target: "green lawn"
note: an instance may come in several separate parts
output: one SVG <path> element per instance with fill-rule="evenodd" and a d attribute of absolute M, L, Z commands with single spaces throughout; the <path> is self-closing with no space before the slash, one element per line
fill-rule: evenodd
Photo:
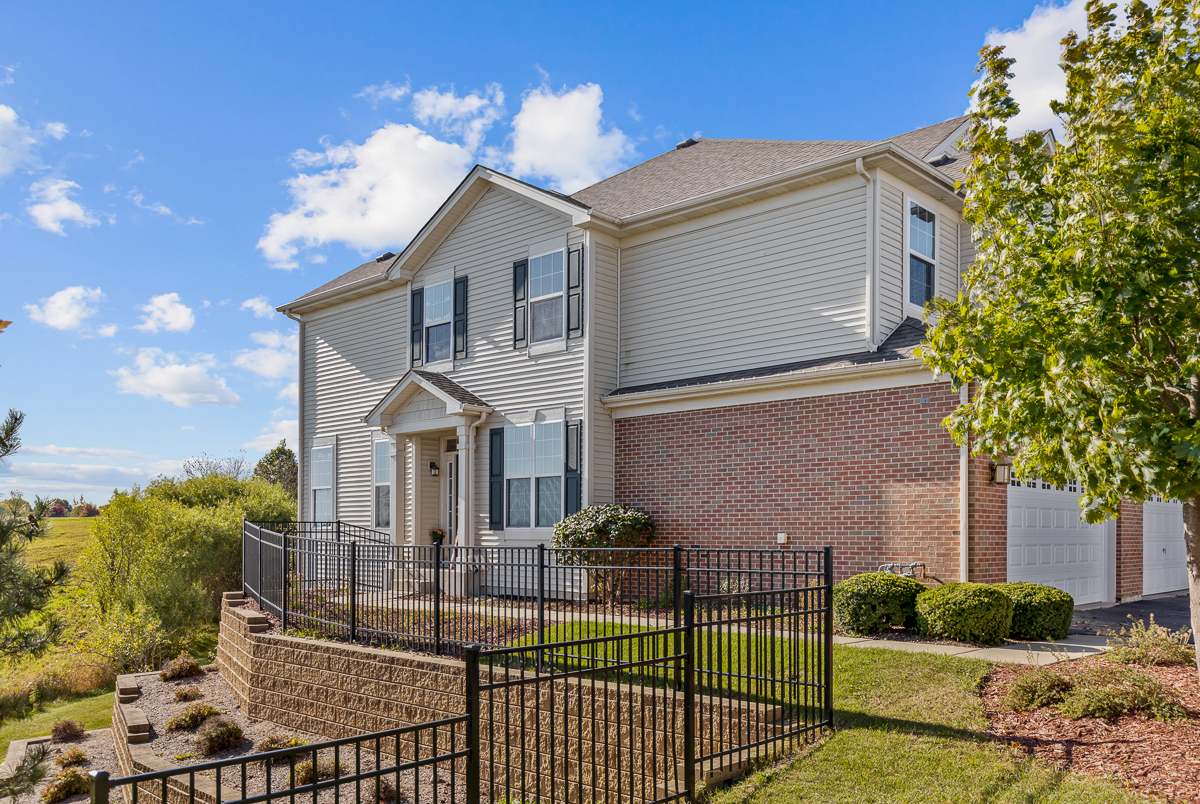
<path fill-rule="evenodd" d="M 111 721 L 111 712 L 113 700 L 113 692 L 107 691 L 78 696 L 46 707 L 45 711 L 38 712 L 29 717 L 6 722 L 0 729 L 0 757 L 5 756 L 9 743 L 14 740 L 48 735 L 54 722 L 60 719 L 69 718 L 77 720 L 87 729 L 109 728 Z"/>
<path fill-rule="evenodd" d="M 835 734 L 791 761 L 758 773 L 713 796 L 710 804 L 758 804 L 894 802 L 975 802 L 1061 804 L 1131 803 L 1147 800 L 1106 781 L 1061 772 L 1046 764 L 1028 759 L 1014 749 L 989 741 L 982 731 L 987 725 L 977 690 L 990 665 L 982 661 L 901 651 L 835 646 Z"/>
<path fill-rule="evenodd" d="M 49 533 L 33 541 L 26 550 L 26 559 L 33 564 L 47 564 L 60 559 L 70 564 L 74 563 L 90 535 L 90 526 L 95 518 L 51 518 L 42 521 L 49 525 Z"/>

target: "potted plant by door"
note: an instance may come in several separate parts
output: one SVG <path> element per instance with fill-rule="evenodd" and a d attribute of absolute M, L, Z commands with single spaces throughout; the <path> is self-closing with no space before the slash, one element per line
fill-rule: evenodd
<path fill-rule="evenodd" d="M 446 533 L 444 529 L 439 528 L 435 528 L 430 531 L 431 544 L 442 545 L 446 537 Z"/>

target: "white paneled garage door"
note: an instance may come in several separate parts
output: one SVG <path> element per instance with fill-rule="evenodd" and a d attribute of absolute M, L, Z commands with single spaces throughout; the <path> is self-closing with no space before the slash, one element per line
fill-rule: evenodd
<path fill-rule="evenodd" d="M 1081 521 L 1078 488 L 1073 484 L 1063 489 L 1039 481 L 1013 481 L 1008 490 L 1007 560 L 1009 581 L 1028 581 L 1053 586 L 1072 594 L 1076 604 L 1104 601 L 1107 575 L 1107 527 L 1104 523 L 1091 525 Z"/>
<path fill-rule="evenodd" d="M 1145 503 L 1143 511 L 1143 594 L 1152 594 L 1186 589 L 1188 585 L 1182 511 L 1182 505 L 1177 502 L 1165 502 L 1157 500 Z"/>

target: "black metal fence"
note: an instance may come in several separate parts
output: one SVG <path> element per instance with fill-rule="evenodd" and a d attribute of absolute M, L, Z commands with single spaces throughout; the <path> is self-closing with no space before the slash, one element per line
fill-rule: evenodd
<path fill-rule="evenodd" d="M 245 523 L 243 540 L 243 593 L 286 628 L 354 642 L 460 656 L 468 643 L 499 649 L 522 639 L 549 643 L 589 636 L 590 623 L 603 622 L 615 630 L 677 628 L 682 625 L 682 595 L 689 590 L 698 595 L 726 595 L 823 586 L 827 581 L 828 552 L 820 550 L 748 550 L 682 547 L 625 549 L 568 549 L 537 547 L 406 546 L 379 543 L 377 530 L 372 540 L 356 538 L 357 531 L 343 523 Z"/>

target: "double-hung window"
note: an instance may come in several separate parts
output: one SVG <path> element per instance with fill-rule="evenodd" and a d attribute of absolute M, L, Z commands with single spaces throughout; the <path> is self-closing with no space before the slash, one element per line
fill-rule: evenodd
<path fill-rule="evenodd" d="M 452 298 L 453 288 L 452 281 L 425 287 L 424 292 L 425 363 L 431 363 L 451 360 L 453 356 L 453 341 L 452 324 L 453 302 Z"/>
<path fill-rule="evenodd" d="M 531 340 L 535 343 L 559 339 L 564 336 L 565 305 L 564 300 L 564 251 L 559 250 L 529 258 L 529 291 Z"/>
<path fill-rule="evenodd" d="M 312 500 L 313 521 L 333 521 L 333 456 L 334 448 L 331 446 L 313 447 L 311 452 L 312 464 L 311 474 Z"/>
<path fill-rule="evenodd" d="M 504 435 L 505 480 L 507 508 L 506 522 L 508 527 L 516 528 L 537 527 L 552 527 L 562 519 L 563 495 L 563 422 L 553 421 L 505 428 Z"/>
<path fill-rule="evenodd" d="M 908 303 L 922 308 L 933 299 L 935 293 L 936 271 L 936 214 L 911 200 L 909 206 L 908 251 L 909 262 Z"/>
<path fill-rule="evenodd" d="M 373 518 L 374 526 L 378 528 L 390 528 L 390 510 L 391 506 L 390 493 L 390 441 L 383 439 L 377 439 L 372 442 L 373 484 L 373 505 L 374 509 Z"/>

